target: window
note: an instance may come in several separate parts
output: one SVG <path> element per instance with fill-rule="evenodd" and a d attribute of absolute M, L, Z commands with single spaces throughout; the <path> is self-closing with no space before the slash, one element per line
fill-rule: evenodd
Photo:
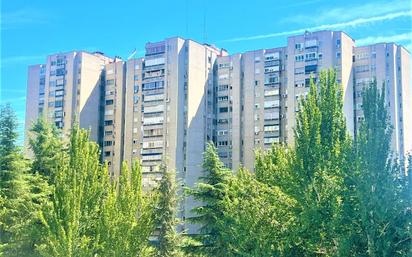
<path fill-rule="evenodd" d="M 228 131 L 226 130 L 218 130 L 217 133 L 218 137 L 219 136 L 227 135 L 228 133 Z"/>
<path fill-rule="evenodd" d="M 106 96 L 113 95 L 114 93 L 114 91 L 112 90 L 108 90 L 105 92 Z"/>
<path fill-rule="evenodd" d="M 52 76 L 56 75 L 56 71 L 55 70 L 51 70 L 50 72 L 50 76 Z"/>
<path fill-rule="evenodd" d="M 302 45 L 304 44 L 301 43 L 296 43 L 295 46 L 295 50 L 297 50 L 301 51 L 303 47 Z"/>
<path fill-rule="evenodd" d="M 295 59 L 296 62 L 300 62 L 304 61 L 304 55 L 297 55 L 296 54 Z"/>
<path fill-rule="evenodd" d="M 341 40 L 339 39 L 337 39 L 336 43 L 337 47 L 340 47 L 341 43 Z"/>
<path fill-rule="evenodd" d="M 277 125 L 268 125 L 264 126 L 264 131 L 267 132 L 272 132 L 279 131 L 279 126 Z"/>
<path fill-rule="evenodd" d="M 59 90 L 55 91 L 55 96 L 63 96 L 64 94 L 64 90 Z"/>
<path fill-rule="evenodd" d="M 341 58 L 341 52 L 337 52 L 336 54 L 336 58 L 339 59 Z"/>
<path fill-rule="evenodd" d="M 220 146 L 227 146 L 228 145 L 228 141 L 219 141 L 218 144 Z"/>
<path fill-rule="evenodd" d="M 271 53 L 265 54 L 265 61 L 267 61 L 278 60 L 280 55 L 280 53 L 278 52 L 273 52 L 275 53 Z"/>
<path fill-rule="evenodd" d="M 59 68 L 61 69 L 56 69 L 56 76 L 62 76 L 66 74 L 66 70 L 63 68 Z"/>
<path fill-rule="evenodd" d="M 257 56 L 255 58 L 255 63 L 259 63 L 260 62 L 260 58 L 261 57 Z"/>
<path fill-rule="evenodd" d="M 138 85 L 134 85 L 134 93 L 138 93 L 139 89 L 139 86 Z"/>
<path fill-rule="evenodd" d="M 279 78 L 280 77 L 276 76 L 270 75 L 272 76 L 265 77 L 265 84 L 272 84 L 279 83 Z"/>
<path fill-rule="evenodd" d="M 318 59 L 321 60 L 322 60 L 323 56 L 323 54 L 321 53 L 318 54 Z"/>
<path fill-rule="evenodd" d="M 113 142 L 111 141 L 104 141 L 104 144 L 102 145 L 107 146 L 112 146 L 113 144 Z"/>
<path fill-rule="evenodd" d="M 150 66 L 161 65 L 165 63 L 165 59 L 164 57 L 160 57 L 162 58 L 149 59 L 145 61 L 145 65 L 146 67 Z"/>
<path fill-rule="evenodd" d="M 105 103 L 105 105 L 113 105 L 114 101 L 115 100 L 109 99 L 111 100 L 106 100 Z"/>
<path fill-rule="evenodd" d="M 259 85 L 259 81 L 257 80 L 255 80 L 255 84 L 254 82 L 255 86 L 257 86 Z"/>
<path fill-rule="evenodd" d="M 272 137 L 268 138 L 264 138 L 264 144 L 268 144 L 277 143 L 279 142 L 279 138 L 277 137 Z"/>
<path fill-rule="evenodd" d="M 138 80 L 138 75 L 134 75 L 134 79 L 135 81 Z"/>
<path fill-rule="evenodd" d="M 219 96 L 217 100 L 219 101 L 217 102 L 228 101 L 228 96 L 221 96 L 220 97 Z"/>
<path fill-rule="evenodd" d="M 230 67 L 230 63 L 222 63 L 218 65 L 218 67 L 219 69 L 228 68 Z"/>
<path fill-rule="evenodd" d="M 260 74 L 260 69 L 258 68 L 255 69 L 255 74 Z"/>
<path fill-rule="evenodd" d="M 221 107 L 220 109 L 219 107 L 219 112 L 222 113 L 228 112 L 228 107 Z"/>
<path fill-rule="evenodd" d="M 317 65 L 309 65 L 305 66 L 305 74 L 316 73 L 317 69 Z"/>
<path fill-rule="evenodd" d="M 62 107 L 63 105 L 63 101 L 55 101 L 55 107 Z"/>
<path fill-rule="evenodd" d="M 305 87 L 305 80 L 298 80 L 296 81 L 295 82 L 295 87 Z"/>
<path fill-rule="evenodd" d="M 113 125 L 113 120 L 105 120 L 104 123 L 105 126 Z"/>
<path fill-rule="evenodd" d="M 224 91 L 228 89 L 228 85 L 219 85 L 218 87 L 218 91 Z"/>
<path fill-rule="evenodd" d="M 49 81 L 49 87 L 55 87 L 56 85 L 56 81 Z"/>
<path fill-rule="evenodd" d="M 63 117 L 63 111 L 55 111 L 55 117 L 58 118 Z"/>
<path fill-rule="evenodd" d="M 218 122 L 220 124 L 224 124 L 228 123 L 228 119 L 219 119 Z"/>
<path fill-rule="evenodd" d="M 369 65 L 359 65 L 361 66 L 356 66 L 355 69 L 355 73 L 368 72 L 369 70 Z"/>
<path fill-rule="evenodd" d="M 105 136 L 111 136 L 113 133 L 114 132 L 110 130 L 106 130 L 104 133 Z"/>
<path fill-rule="evenodd" d="M 111 151 L 105 151 L 104 154 L 105 157 L 107 157 L 111 156 Z"/>
<path fill-rule="evenodd" d="M 308 61 L 316 60 L 317 59 L 316 57 L 317 53 L 316 52 L 312 52 L 310 53 L 306 53 L 305 56 L 305 60 Z"/>
<path fill-rule="evenodd" d="M 264 107 L 265 109 L 279 107 L 280 103 L 279 100 L 275 100 L 271 101 L 265 101 L 264 103 Z"/>
<path fill-rule="evenodd" d="M 114 79 L 109 79 L 111 80 L 106 80 L 106 84 L 107 86 L 114 85 Z"/>
<path fill-rule="evenodd" d="M 279 95 L 279 89 L 273 89 L 271 90 L 265 90 L 264 95 L 265 96 L 272 96 Z"/>
<path fill-rule="evenodd" d="M 144 91 L 151 90 L 160 89 L 164 88 L 164 82 L 162 81 L 155 81 L 157 82 L 152 82 L 146 83 L 142 85 L 142 90 Z"/>
<path fill-rule="evenodd" d="M 139 99 L 139 97 L 138 96 L 134 96 L 133 99 L 134 104 L 137 104 Z"/>
<path fill-rule="evenodd" d="M 49 97 L 51 97 L 55 96 L 55 91 L 50 91 L 49 93 Z"/>

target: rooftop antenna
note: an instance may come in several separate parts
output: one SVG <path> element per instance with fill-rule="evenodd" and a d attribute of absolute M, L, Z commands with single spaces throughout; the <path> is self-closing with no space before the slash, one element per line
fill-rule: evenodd
<path fill-rule="evenodd" d="M 135 48 L 128 57 L 127 60 L 130 60 L 137 52 L 136 48 Z"/>
<path fill-rule="evenodd" d="M 188 17 L 188 0 L 185 0 L 185 24 L 186 34 L 186 38 L 190 37 L 189 36 Z"/>
<path fill-rule="evenodd" d="M 204 6 L 203 21 L 203 40 L 205 44 L 207 39 L 206 28 L 206 5 L 207 7 L 206 2 L 206 0 L 204 0 Z"/>

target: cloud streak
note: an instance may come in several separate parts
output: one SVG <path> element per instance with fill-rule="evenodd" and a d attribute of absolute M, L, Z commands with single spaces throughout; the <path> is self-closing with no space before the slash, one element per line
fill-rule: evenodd
<path fill-rule="evenodd" d="M 235 38 L 223 40 L 220 42 L 236 42 L 263 39 L 285 36 L 304 33 L 306 31 L 328 30 L 348 28 L 349 27 L 354 27 L 362 25 L 369 24 L 381 21 L 387 21 L 403 17 L 412 17 L 412 11 L 401 11 L 397 12 L 394 12 L 376 16 L 365 18 L 359 18 L 348 21 L 315 26 L 293 30 L 280 32 L 271 33 L 252 36 Z"/>
<path fill-rule="evenodd" d="M 5 57 L 0 60 L 0 68 L 18 64 L 26 64 L 36 62 L 40 62 L 45 61 L 45 56 L 48 56 L 46 55 L 24 55 L 22 56 L 15 56 Z"/>
<path fill-rule="evenodd" d="M 388 42 L 394 42 L 396 43 L 403 42 L 407 41 L 405 42 L 411 43 L 412 39 L 412 32 L 407 32 L 409 33 L 404 33 L 395 35 L 385 36 L 381 36 L 369 37 L 363 38 L 356 40 L 356 44 L 360 46 L 362 45 L 366 45 L 384 42 L 390 43 Z"/>
<path fill-rule="evenodd" d="M 2 13 L 2 17 L 0 23 L 2 31 L 3 30 L 11 29 L 16 28 L 23 25 L 32 24 L 44 24 L 49 22 L 49 18 L 44 11 L 31 8 L 27 8 L 25 9 L 21 9 L 13 11 L 7 12 Z"/>

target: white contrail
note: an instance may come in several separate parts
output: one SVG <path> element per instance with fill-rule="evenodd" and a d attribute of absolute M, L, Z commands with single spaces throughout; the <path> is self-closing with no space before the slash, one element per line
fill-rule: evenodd
<path fill-rule="evenodd" d="M 412 17 L 412 11 L 398 11 L 400 12 L 395 12 L 377 16 L 365 18 L 360 18 L 345 22 L 336 23 L 332 24 L 328 24 L 299 29 L 288 31 L 272 33 L 252 36 L 246 37 L 241 37 L 229 39 L 220 42 L 233 42 L 254 40 L 261 39 L 270 38 L 289 35 L 305 33 L 303 32 L 308 31 L 324 30 L 333 29 L 339 29 L 349 27 L 354 27 L 356 26 L 379 21 L 384 21 L 391 20 L 402 17 Z"/>
<path fill-rule="evenodd" d="M 412 32 L 407 32 L 409 33 L 405 33 L 387 36 L 381 36 L 369 37 L 358 39 L 356 41 L 356 45 L 360 46 L 361 45 L 367 45 L 376 43 L 387 42 L 385 43 L 393 42 L 397 42 L 404 41 L 411 42 L 412 40 Z"/>

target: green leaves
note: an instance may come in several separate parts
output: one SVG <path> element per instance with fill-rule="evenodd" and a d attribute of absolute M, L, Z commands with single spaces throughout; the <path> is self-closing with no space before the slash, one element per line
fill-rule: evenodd
<path fill-rule="evenodd" d="M 347 174 L 351 181 L 350 194 L 350 206 L 353 211 L 348 213 L 351 220 L 351 224 L 348 238 L 360 239 L 351 241 L 353 253 L 360 255 L 366 252 L 368 256 L 409 256 L 412 252 L 411 245 L 412 239 L 411 235 L 412 215 L 408 193 L 408 178 L 404 176 L 401 167 L 398 162 L 392 155 L 390 149 L 392 130 L 389 124 L 389 117 L 385 102 L 385 86 L 380 91 L 375 81 L 364 89 L 362 102 L 364 119 L 356 136 L 355 150 L 356 154 L 354 172 Z"/>
<path fill-rule="evenodd" d="M 44 206 L 42 213 L 42 219 L 45 229 L 45 241 L 38 249 L 43 256 L 138 256 L 148 250 L 148 239 L 154 229 L 153 199 L 150 195 L 142 196 L 141 175 L 141 166 L 137 163 L 133 164 L 132 173 L 124 163 L 120 178 L 110 181 L 107 168 L 99 163 L 99 153 L 97 144 L 88 141 L 88 132 L 75 127 L 71 134 L 69 147 L 67 152 L 62 152 L 57 160 L 53 192 L 50 204 Z"/>

